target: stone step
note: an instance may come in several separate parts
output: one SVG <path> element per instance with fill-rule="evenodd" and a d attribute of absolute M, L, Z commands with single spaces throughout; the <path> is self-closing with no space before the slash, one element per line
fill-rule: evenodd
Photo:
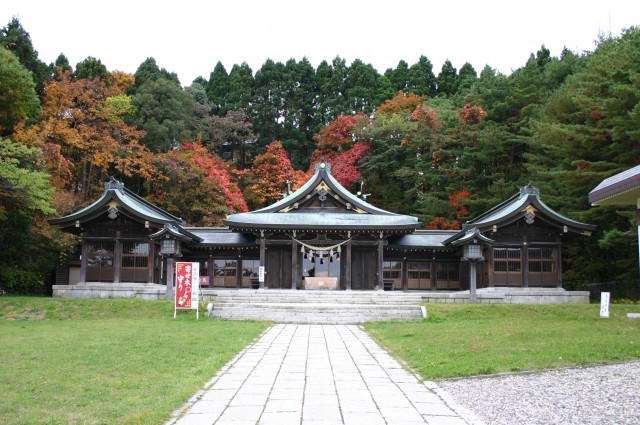
<path fill-rule="evenodd" d="M 323 323 L 327 324 L 346 323 L 359 323 L 367 321 L 400 320 L 418 320 L 422 318 L 422 313 L 419 307 L 393 309 L 383 308 L 361 308 L 357 309 L 333 308 L 327 306 L 317 309 L 303 309 L 298 306 L 270 304 L 258 305 L 250 307 L 243 305 L 214 304 L 207 314 L 211 317 L 216 318 L 236 320 L 268 320 L 280 323 Z"/>
<path fill-rule="evenodd" d="M 250 319 L 259 320 L 268 320 L 283 323 L 359 323 L 367 321 L 396 320 L 418 320 L 422 318 L 422 312 L 419 305 L 390 304 L 385 305 L 365 304 L 293 303 L 253 303 L 231 302 L 216 302 L 210 304 L 207 313 L 210 317 L 227 319 L 244 320 Z"/>
<path fill-rule="evenodd" d="M 235 302 L 258 303 L 270 302 L 279 303 L 329 303 L 333 304 L 337 303 L 358 304 L 407 304 L 416 305 L 422 301 L 422 295 L 415 294 L 375 292 L 373 293 L 365 291 L 361 292 L 351 292 L 329 291 L 324 292 L 314 291 L 278 291 L 270 290 L 266 291 L 262 290 L 246 291 L 219 291 L 203 290 L 203 300 L 212 300 L 222 302 Z"/>
<path fill-rule="evenodd" d="M 202 296 L 202 300 L 211 302 L 207 314 L 215 318 L 238 320 L 267 320 L 283 323 L 359 323 L 367 321 L 396 320 L 418 320 L 423 317 L 420 305 L 423 299 L 421 294 L 387 291 L 305 291 L 264 289 L 260 290 L 218 290 L 204 289 Z"/>

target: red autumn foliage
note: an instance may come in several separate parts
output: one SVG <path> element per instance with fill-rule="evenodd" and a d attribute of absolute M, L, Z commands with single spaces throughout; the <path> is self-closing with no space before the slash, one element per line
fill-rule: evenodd
<path fill-rule="evenodd" d="M 341 185 L 348 189 L 352 188 L 357 180 L 361 180 L 361 174 L 359 170 L 359 166 L 362 159 L 370 153 L 369 144 L 362 142 L 357 142 L 350 149 L 339 152 L 333 151 L 323 151 L 317 150 L 313 153 L 311 161 L 311 168 L 308 173 L 313 173 L 315 164 L 323 160 L 331 164 L 331 173 Z"/>
<path fill-rule="evenodd" d="M 183 218 L 188 224 L 196 226 L 219 226 L 227 215 L 235 213 L 249 211 L 239 188 L 232 178 L 226 163 L 216 155 L 211 153 L 198 142 L 186 142 L 178 149 L 154 155 L 154 164 L 160 177 L 149 182 L 149 190 L 148 199 L 170 212 Z"/>
<path fill-rule="evenodd" d="M 470 212 L 468 208 L 462 201 L 462 200 L 471 198 L 471 194 L 465 190 L 461 190 L 463 191 L 456 192 L 449 195 L 449 202 L 456 212 L 457 218 L 468 216 Z"/>
<path fill-rule="evenodd" d="M 318 148 L 322 150 L 343 148 L 341 149 L 350 149 L 354 142 L 354 128 L 359 121 L 363 118 L 361 114 L 356 115 L 341 115 L 320 130 L 318 134 L 314 135 L 314 139 L 318 144 Z"/>
<path fill-rule="evenodd" d="M 282 194 L 286 192 L 288 182 L 292 191 L 299 186 L 304 178 L 304 172 L 294 170 L 286 151 L 278 140 L 267 146 L 266 152 L 255 157 L 252 168 L 248 173 L 248 178 L 249 182 L 246 189 L 247 197 L 254 207 L 264 206 L 280 199 Z"/>
<path fill-rule="evenodd" d="M 451 221 L 441 217 L 436 217 L 428 223 L 425 227 L 425 229 L 430 230 L 455 230 L 460 229 L 460 224 L 456 221 Z"/>
<path fill-rule="evenodd" d="M 229 171 L 227 163 L 222 160 L 219 156 L 212 154 L 203 146 L 199 143 L 186 142 L 182 146 L 182 150 L 187 151 L 193 151 L 194 155 L 190 157 L 190 161 L 204 172 L 207 178 L 215 180 L 219 186 L 224 198 L 230 213 L 247 212 L 248 208 L 241 192 L 236 183 L 232 181 L 231 173 Z"/>
<path fill-rule="evenodd" d="M 434 132 L 438 130 L 442 125 L 441 121 L 438 119 L 436 111 L 425 103 L 420 103 L 422 104 L 417 105 L 411 115 L 411 119 L 429 128 Z"/>
<path fill-rule="evenodd" d="M 472 105 L 471 103 L 467 103 L 463 108 L 458 111 L 458 118 L 467 124 L 478 124 L 483 118 L 487 116 L 487 112 L 481 107 L 477 105 Z"/>

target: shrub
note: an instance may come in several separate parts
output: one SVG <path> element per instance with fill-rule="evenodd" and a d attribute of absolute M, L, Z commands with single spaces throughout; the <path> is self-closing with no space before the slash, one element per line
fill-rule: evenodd
<path fill-rule="evenodd" d="M 0 270 L 0 288 L 7 292 L 8 294 L 31 295 L 40 295 L 44 293 L 45 286 L 43 277 L 37 273 L 26 271 L 11 267 L 6 267 L 1 269 Z"/>

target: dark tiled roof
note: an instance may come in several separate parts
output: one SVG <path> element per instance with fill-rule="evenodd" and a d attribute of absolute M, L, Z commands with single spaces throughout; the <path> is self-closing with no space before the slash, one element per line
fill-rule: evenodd
<path fill-rule="evenodd" d="M 517 193 L 507 200 L 464 224 L 463 229 L 450 238 L 445 241 L 445 244 L 451 243 L 463 237 L 467 231 L 477 227 L 482 232 L 492 229 L 493 226 L 501 227 L 512 223 L 517 220 L 525 218 L 529 215 L 532 222 L 539 216 L 543 216 L 547 221 L 552 223 L 559 228 L 566 226 L 567 230 L 576 233 L 589 235 L 597 226 L 572 220 L 558 213 L 542 202 L 539 195 L 539 190 L 530 184 L 528 184 Z"/>
<path fill-rule="evenodd" d="M 632 168 L 612 176 L 604 180 L 589 193 L 589 202 L 593 205 L 636 205 L 637 201 L 640 197 L 640 165 Z"/>
<path fill-rule="evenodd" d="M 256 238 L 254 235 L 244 233 L 234 232 L 227 228 L 195 227 L 188 227 L 186 230 L 202 239 L 197 246 L 252 246 L 256 245 Z"/>
<path fill-rule="evenodd" d="M 389 237 L 389 248 L 416 249 L 420 249 L 424 248 L 429 249 L 442 249 L 447 247 L 443 242 L 457 233 L 456 230 L 449 231 L 447 230 L 418 230 L 411 234 Z"/>
<path fill-rule="evenodd" d="M 394 213 L 377 208 L 349 192 L 332 176 L 330 164 L 321 163 L 316 165 L 314 176 L 297 191 L 283 199 L 265 208 L 250 212 L 231 215 L 223 221 L 225 225 L 238 230 L 263 229 L 306 229 L 329 230 L 389 230 L 408 231 L 417 229 L 421 226 L 416 217 Z M 317 196 L 318 187 L 324 187 L 332 201 L 336 199 L 344 207 L 328 209 L 316 208 L 312 209 L 298 208 L 313 196 Z"/>
<path fill-rule="evenodd" d="M 58 225 L 64 228 L 74 226 L 76 221 L 84 222 L 92 219 L 107 212 L 112 201 L 116 202 L 118 209 L 122 208 L 133 215 L 137 216 L 142 220 L 146 220 L 155 225 L 160 226 L 169 223 L 179 225 L 184 224 L 182 219 L 173 215 L 150 203 L 125 187 L 123 183 L 117 181 L 113 179 L 105 184 L 105 190 L 102 196 L 95 202 L 85 208 L 64 217 L 54 218 L 49 220 L 50 224 Z"/>

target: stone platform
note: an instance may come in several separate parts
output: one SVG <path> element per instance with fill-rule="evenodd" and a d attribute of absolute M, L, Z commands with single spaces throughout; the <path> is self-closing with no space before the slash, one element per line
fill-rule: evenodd
<path fill-rule="evenodd" d="M 280 323 L 348 324 L 369 321 L 408 320 L 421 320 L 424 316 L 420 305 L 426 303 L 469 303 L 469 291 L 451 292 L 427 291 L 327 291 L 264 289 L 201 289 L 201 311 L 208 305 L 207 313 L 210 317 L 237 320 L 268 320 Z M 509 288 L 484 288 L 477 291 L 477 302 L 484 304 L 589 304 L 589 291 L 566 291 L 561 289 Z M 154 300 L 166 298 L 166 287 L 162 285 L 126 283 L 115 284 L 97 283 L 85 283 L 74 285 L 55 285 L 53 297 L 78 298 L 136 298 Z"/>
<path fill-rule="evenodd" d="M 208 315 L 215 318 L 269 320 L 281 323 L 308 323 L 331 324 L 358 323 L 369 321 L 404 320 L 421 320 L 423 316 L 421 308 L 422 294 L 413 293 L 375 291 L 312 291 L 264 289 L 258 290 L 241 289 L 239 290 L 203 290 L 202 299 L 212 302 L 206 311 Z"/>

